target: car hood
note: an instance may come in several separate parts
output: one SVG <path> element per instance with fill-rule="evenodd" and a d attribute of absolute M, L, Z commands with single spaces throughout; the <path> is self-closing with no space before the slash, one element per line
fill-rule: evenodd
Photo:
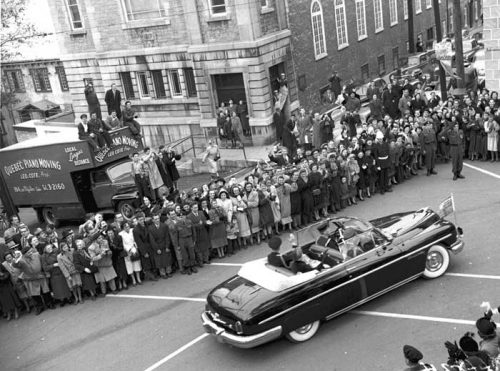
<path fill-rule="evenodd" d="M 392 214 L 391 215 L 376 219 L 370 221 L 373 225 L 381 230 L 385 234 L 394 238 L 399 237 L 416 229 L 424 229 L 437 222 L 440 218 L 436 213 L 429 208 L 424 208 L 419 210 L 407 212 Z"/>

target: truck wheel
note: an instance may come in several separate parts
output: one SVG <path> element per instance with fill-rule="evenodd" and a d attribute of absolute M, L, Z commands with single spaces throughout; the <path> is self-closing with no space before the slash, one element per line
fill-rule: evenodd
<path fill-rule="evenodd" d="M 58 227 L 60 223 L 59 219 L 56 218 L 52 209 L 53 208 L 43 208 L 42 213 L 43 221 L 47 224 L 53 224 L 56 228 Z"/>
<path fill-rule="evenodd" d="M 131 220 L 135 213 L 135 208 L 133 205 L 133 200 L 124 200 L 119 202 L 117 207 L 117 211 L 123 215 L 124 219 L 128 221 Z"/>

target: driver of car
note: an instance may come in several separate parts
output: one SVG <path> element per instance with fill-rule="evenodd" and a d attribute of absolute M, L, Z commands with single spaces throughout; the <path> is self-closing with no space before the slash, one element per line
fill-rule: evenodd
<path fill-rule="evenodd" d="M 351 228 L 346 228 L 341 235 L 341 242 L 339 245 L 340 251 L 345 259 L 343 260 L 348 260 L 357 256 L 364 252 L 361 246 L 361 240 L 356 234 L 355 230 Z"/>

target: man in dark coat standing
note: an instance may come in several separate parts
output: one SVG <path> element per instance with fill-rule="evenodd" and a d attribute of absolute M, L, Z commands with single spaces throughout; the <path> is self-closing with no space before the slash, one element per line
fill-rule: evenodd
<path fill-rule="evenodd" d="M 335 97 L 338 97 L 342 90 L 341 81 L 341 79 L 338 75 L 337 71 L 333 71 L 333 72 L 331 76 L 328 80 L 330 84 L 330 88 L 331 90 L 335 95 Z"/>
<path fill-rule="evenodd" d="M 200 268 L 205 264 L 209 264 L 210 238 L 208 232 L 208 226 L 212 223 L 209 219 L 208 222 L 203 212 L 199 212 L 199 207 L 197 203 L 194 203 L 191 207 L 191 212 L 187 216 L 188 219 L 190 219 L 196 232 L 195 244 L 194 246 L 196 258 L 196 262 Z"/>
<path fill-rule="evenodd" d="M 88 83 L 84 90 L 85 95 L 88 105 L 89 114 L 92 115 L 92 113 L 96 113 L 98 118 L 102 119 L 101 109 L 100 107 L 100 103 L 97 96 L 93 86 L 93 82 L 88 82 Z"/>
<path fill-rule="evenodd" d="M 420 138 L 421 143 L 420 144 L 425 161 L 425 165 L 427 169 L 427 176 L 430 176 L 432 174 L 438 174 L 434 169 L 435 163 L 437 146 L 436 133 L 433 127 L 432 121 L 428 121 L 426 125 L 423 129 L 422 134 Z"/>
<path fill-rule="evenodd" d="M 283 129 L 283 119 L 281 113 L 280 107 L 276 107 L 275 111 L 273 115 L 273 121 L 276 131 L 276 139 L 278 143 L 281 143 L 282 139 Z"/>
<path fill-rule="evenodd" d="M 384 135 L 379 131 L 376 135 L 376 141 L 373 146 L 373 153 L 376 163 L 376 167 L 379 173 L 379 185 L 380 193 L 383 194 L 386 192 L 392 192 L 392 189 L 389 185 L 389 179 L 388 175 L 391 162 L 389 158 L 389 154 L 390 150 L 389 145 L 384 139 Z"/>
<path fill-rule="evenodd" d="M 172 181 L 173 185 L 173 190 L 177 190 L 177 182 L 180 177 L 176 165 L 176 161 L 181 159 L 181 155 L 176 154 L 174 150 L 169 146 L 168 146 L 163 154 L 163 159 L 166 170 Z"/>
<path fill-rule="evenodd" d="M 288 154 L 293 157 L 295 155 L 297 148 L 298 145 L 296 136 L 293 132 L 295 124 L 294 123 L 291 118 L 284 128 L 282 135 L 282 140 L 283 146 L 287 148 L 288 150 Z"/>
<path fill-rule="evenodd" d="M 105 95 L 105 101 L 107 105 L 109 116 L 114 111 L 116 112 L 116 116 L 121 119 L 122 114 L 121 113 L 121 92 L 116 88 L 116 84 L 113 83 L 111 86 L 111 89 L 107 90 L 106 94 Z"/>
<path fill-rule="evenodd" d="M 170 246 L 171 244 L 170 236 L 168 227 L 165 223 L 161 223 L 159 213 L 152 216 L 152 223 L 148 228 L 150 244 L 153 251 L 153 258 L 156 268 L 159 269 L 160 276 L 165 279 L 172 276 L 172 259 Z"/>
<path fill-rule="evenodd" d="M 385 112 L 392 118 L 395 119 L 397 118 L 399 114 L 398 105 L 400 96 L 398 91 L 394 88 L 392 84 L 389 83 L 384 91 L 382 95 L 382 101 Z"/>
<path fill-rule="evenodd" d="M 148 229 L 145 224 L 145 214 L 141 212 L 137 214 L 137 218 L 138 224 L 134 227 L 133 232 L 133 236 L 140 254 L 142 268 L 145 274 L 145 278 L 154 281 L 158 280 L 155 276 L 154 272 L 155 266 L 154 258 L 153 257 L 155 253 L 150 243 Z"/>

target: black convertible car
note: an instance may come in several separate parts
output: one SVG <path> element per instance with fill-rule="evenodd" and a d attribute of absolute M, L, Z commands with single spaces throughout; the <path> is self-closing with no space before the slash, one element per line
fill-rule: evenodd
<path fill-rule="evenodd" d="M 293 274 L 291 270 L 270 266 L 265 258 L 244 264 L 237 275 L 220 284 L 209 293 L 205 310 L 201 315 L 204 328 L 221 342 L 242 348 L 255 347 L 284 335 L 293 342 L 303 342 L 315 335 L 322 321 L 330 319 L 419 277 L 434 278 L 441 276 L 449 267 L 449 252 L 458 253 L 464 248 L 461 230 L 428 208 L 412 212 L 395 214 L 367 222 L 356 218 L 344 217 L 328 219 L 297 233 L 298 242 L 303 252 L 301 259 L 310 267 L 320 267 L 303 273 Z M 294 251 L 294 259 L 298 258 Z"/>

